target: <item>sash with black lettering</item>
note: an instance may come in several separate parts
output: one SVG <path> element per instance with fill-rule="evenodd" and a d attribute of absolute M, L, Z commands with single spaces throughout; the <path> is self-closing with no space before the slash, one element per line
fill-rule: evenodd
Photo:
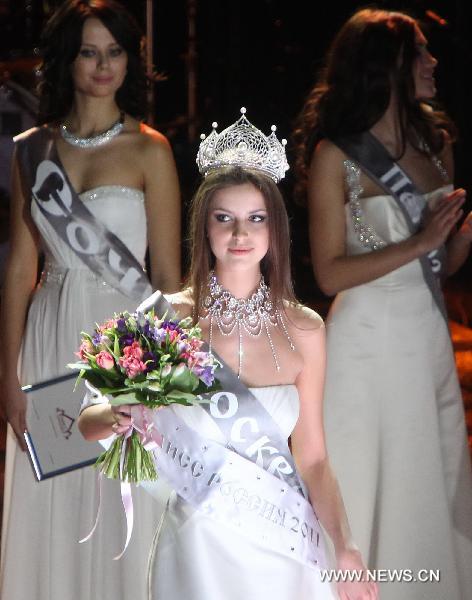
<path fill-rule="evenodd" d="M 159 434 L 154 452 L 158 471 L 185 500 L 209 516 L 222 522 L 249 537 L 301 562 L 317 567 L 326 566 L 321 529 L 313 508 L 307 499 L 303 484 L 298 474 L 286 440 L 279 427 L 264 407 L 228 366 L 223 363 L 216 373 L 224 391 L 202 394 L 200 405 L 217 426 L 227 442 L 225 446 L 202 437 L 198 432 L 188 427 L 173 409 L 152 411 L 155 428 Z M 155 314 L 173 316 L 175 311 L 159 291 L 138 306 L 138 312 L 146 312 L 154 307 Z"/>
<path fill-rule="evenodd" d="M 15 137 L 20 174 L 24 187 L 32 196 L 42 213 L 60 237 L 93 272 L 123 294 L 133 299 L 143 297 L 151 293 L 151 286 L 144 270 L 135 257 L 121 240 L 106 228 L 104 224 L 98 221 L 81 200 L 71 184 L 58 156 L 53 133 L 47 126 L 34 128 Z"/>
<path fill-rule="evenodd" d="M 333 143 L 359 164 L 367 175 L 384 190 L 395 199 L 403 214 L 411 234 L 416 233 L 420 226 L 426 204 L 423 195 L 419 192 L 410 178 L 400 166 L 393 160 L 384 146 L 368 131 L 360 134 L 333 139 Z M 446 255 L 444 245 L 419 258 L 424 278 L 441 313 L 447 324 L 448 320 L 447 312 L 442 292 L 440 279 Z"/>

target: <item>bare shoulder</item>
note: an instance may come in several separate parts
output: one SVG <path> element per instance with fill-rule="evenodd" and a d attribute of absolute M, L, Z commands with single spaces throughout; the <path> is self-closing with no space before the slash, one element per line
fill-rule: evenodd
<path fill-rule="evenodd" d="M 129 140 L 132 145 L 132 151 L 139 160 L 145 163 L 152 161 L 155 165 L 157 160 L 161 162 L 165 161 L 173 156 L 170 144 L 165 135 L 149 126 L 127 115 L 126 120 L 126 127 L 125 132 L 129 134 Z"/>
<path fill-rule="evenodd" d="M 320 330 L 324 330 L 324 322 L 321 316 L 314 310 L 304 305 L 297 303 L 285 301 L 284 304 L 284 309 L 290 329 L 290 332 L 297 337 L 309 338 L 314 335 L 318 335 Z"/>
<path fill-rule="evenodd" d="M 345 153 L 331 141 L 327 139 L 322 139 L 316 147 L 311 160 L 309 170 L 309 188 L 321 198 L 324 199 L 333 188 L 333 182 L 341 189 L 344 189 L 344 175 L 345 171 L 344 162 L 347 157 Z"/>
<path fill-rule="evenodd" d="M 345 153 L 329 139 L 322 139 L 317 145 L 313 154 L 312 165 L 321 165 L 324 167 L 330 167 L 332 168 L 343 164 L 343 162 L 346 158 Z"/>
<path fill-rule="evenodd" d="M 171 304 L 173 308 L 178 314 L 180 318 L 184 318 L 193 314 L 194 303 L 190 287 L 182 290 L 182 291 L 170 294 L 165 294 L 165 297 L 170 304 Z"/>
<path fill-rule="evenodd" d="M 171 151 L 170 143 L 164 134 L 143 123 L 140 123 L 139 131 L 142 148 L 148 153 L 152 153 L 155 157 L 156 153 L 165 155 Z"/>

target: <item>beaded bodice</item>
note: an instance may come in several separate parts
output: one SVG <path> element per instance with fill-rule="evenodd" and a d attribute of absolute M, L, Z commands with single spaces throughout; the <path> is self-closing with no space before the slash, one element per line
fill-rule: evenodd
<path fill-rule="evenodd" d="M 391 195 L 385 194 L 368 197 L 361 197 L 363 190 L 360 181 L 361 170 L 357 164 L 350 160 L 344 160 L 346 187 L 349 200 L 345 206 L 346 218 L 346 245 L 348 254 L 358 254 L 379 249 L 391 243 L 397 243 L 410 237 L 410 232 L 402 212 L 396 201 Z M 425 202 L 433 204 L 444 194 L 452 191 L 452 184 L 447 184 L 424 195 Z"/>

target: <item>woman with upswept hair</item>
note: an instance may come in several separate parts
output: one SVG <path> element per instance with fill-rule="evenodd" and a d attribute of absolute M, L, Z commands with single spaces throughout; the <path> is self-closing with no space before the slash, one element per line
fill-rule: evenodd
<path fill-rule="evenodd" d="M 355 13 L 339 30 L 327 55 L 326 66 L 306 100 L 294 134 L 297 145 L 298 193 L 307 200 L 313 268 L 319 287 L 326 295 L 336 295 L 327 320 L 327 379 L 325 393 L 325 419 L 328 450 L 337 474 L 355 537 L 370 569 L 410 569 L 416 579 L 420 569 L 440 570 L 440 583 L 384 583 L 379 592 L 385 600 L 453 599 L 466 600 L 472 587 L 472 481 L 462 402 L 439 278 L 455 272 L 466 259 L 472 239 L 472 215 L 462 220 L 465 190 L 453 190 L 452 142 L 455 130 L 447 115 L 436 108 L 434 71 L 437 63 L 416 20 L 402 13 L 366 8 Z"/>
<path fill-rule="evenodd" d="M 136 490 L 137 520 L 134 527 L 142 542 L 131 544 L 121 561 L 112 561 L 126 539 L 124 524 L 113 515 L 122 509 L 116 482 L 104 481 L 104 501 L 115 509 L 103 517 L 91 543 L 78 543 L 92 528 L 97 508 L 97 472 L 90 466 L 36 482 L 25 452 L 26 398 L 19 386 L 49 380 L 67 372 L 67 362 L 73 362 L 82 332 L 116 311 L 134 307 L 152 288 L 144 269 L 146 252 L 149 248 L 152 286 L 172 292 L 180 287 L 180 210 L 179 187 L 172 151 L 165 136 L 140 121 L 146 114 L 146 83 L 141 51 L 141 34 L 131 15 L 115 0 L 66 0 L 51 17 L 43 32 L 39 125 L 17 137 L 12 180 L 11 243 L 2 301 L 2 399 L 9 424 L 7 448 L 0 585 L 0 597 L 43 600 L 146 599 L 145 560 L 160 506 L 141 490 Z M 56 197 L 64 199 L 63 207 L 74 201 L 66 226 L 51 220 L 44 204 L 53 205 Z M 44 257 L 44 270 L 37 286 L 39 257 Z M 96 240 L 97 250 L 86 252 L 89 241 Z M 56 169 L 43 179 L 44 170 L 53 163 Z M 134 285 L 124 285 L 127 274 L 133 275 Z M 75 239 L 71 231 L 84 232 Z"/>

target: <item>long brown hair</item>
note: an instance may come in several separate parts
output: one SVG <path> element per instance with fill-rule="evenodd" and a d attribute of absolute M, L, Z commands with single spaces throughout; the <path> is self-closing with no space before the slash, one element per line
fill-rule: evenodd
<path fill-rule="evenodd" d="M 215 261 L 206 232 L 210 204 L 217 191 L 228 187 L 249 184 L 254 186 L 263 195 L 268 215 L 269 233 L 269 250 L 261 262 L 261 270 L 266 282 L 270 286 L 273 304 L 283 311 L 283 300 L 296 302 L 292 284 L 290 260 L 290 234 L 288 218 L 283 198 L 276 184 L 268 177 L 260 172 L 239 167 L 227 167 L 210 172 L 202 182 L 193 198 L 190 211 L 190 251 L 191 261 L 188 283 L 191 287 L 195 307 L 194 316 L 195 320 L 202 305 L 202 296 L 205 292 L 210 271 L 214 268 Z"/>
<path fill-rule="evenodd" d="M 426 153 L 418 138 L 418 134 L 435 154 L 441 151 L 444 144 L 443 128 L 453 137 L 455 133 L 454 126 L 445 113 L 438 110 L 430 103 L 426 103 L 415 98 L 415 87 L 413 73 L 413 64 L 418 54 L 415 32 L 418 25 L 413 18 L 403 13 L 374 9 L 364 9 L 357 12 L 343 25 L 334 39 L 328 52 L 324 69 L 315 85 L 309 93 L 297 121 L 293 139 L 296 148 L 297 198 L 303 198 L 306 185 L 307 169 L 314 149 L 319 141 L 324 138 L 334 139 L 341 136 L 358 133 L 368 130 L 383 116 L 388 107 L 393 89 L 397 94 L 402 147 L 400 158 L 405 150 L 407 141 L 419 151 Z"/>

